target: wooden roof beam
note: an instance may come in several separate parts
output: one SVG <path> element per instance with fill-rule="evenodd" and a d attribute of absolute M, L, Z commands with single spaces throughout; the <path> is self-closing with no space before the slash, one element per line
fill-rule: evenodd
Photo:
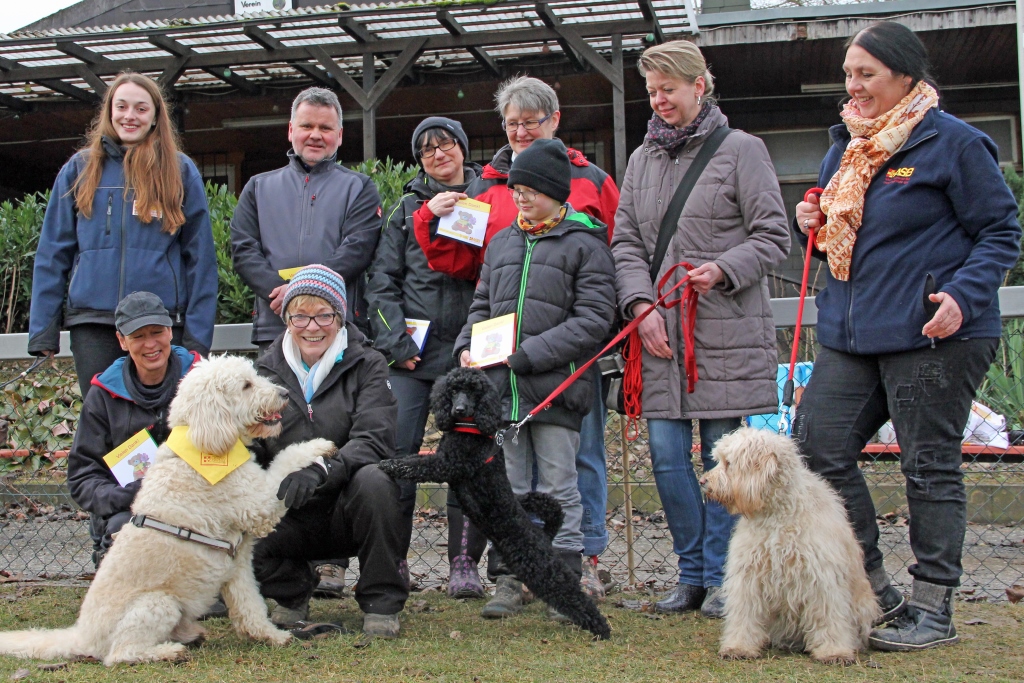
<path fill-rule="evenodd" d="M 655 10 L 652 0 L 637 0 L 641 12 L 645 20 L 651 23 L 652 27 L 652 32 L 655 38 L 655 43 L 658 44 L 665 42 L 665 37 Z"/>
<path fill-rule="evenodd" d="M 191 55 L 177 56 L 173 62 L 164 69 L 159 78 L 158 83 L 164 90 L 169 92 L 184 73 L 188 66 L 188 64 L 192 59 Z"/>
<path fill-rule="evenodd" d="M 112 60 L 100 54 L 81 46 L 74 42 L 70 41 L 58 40 L 56 43 L 56 49 L 68 55 L 76 58 L 88 65 L 109 64 Z"/>
<path fill-rule="evenodd" d="M 318 61 L 321 65 L 356 102 L 365 111 L 370 107 L 364 90 L 348 73 L 344 71 L 324 49 L 318 45 L 307 46 L 308 54 Z"/>
<path fill-rule="evenodd" d="M 202 70 L 224 82 L 237 88 L 251 95 L 256 95 L 260 94 L 260 87 L 245 78 L 233 72 L 229 67 L 225 67 L 207 68 Z"/>
<path fill-rule="evenodd" d="M 286 45 L 263 29 L 254 25 L 248 25 L 243 30 L 245 35 L 269 52 L 276 52 L 286 48 Z M 313 80 L 316 84 L 333 90 L 335 85 L 330 76 L 314 66 L 305 62 L 295 61 L 288 61 L 289 66 Z"/>
<path fill-rule="evenodd" d="M 536 12 L 546 26 L 557 34 L 556 39 L 575 70 L 580 71 L 585 70 L 584 62 L 579 55 L 577 55 L 570 44 L 565 38 L 563 31 L 560 29 L 563 25 L 560 19 L 556 16 L 547 3 L 538 3 L 535 7 Z"/>
<path fill-rule="evenodd" d="M 547 24 L 550 19 L 551 23 L 547 25 L 559 34 L 559 42 L 567 53 L 576 55 L 600 73 L 618 90 L 623 90 L 623 77 L 621 71 L 617 71 L 571 27 L 563 23 L 555 17 L 546 4 L 542 3 L 537 5 L 537 10 Z"/>
<path fill-rule="evenodd" d="M 31 109 L 31 105 L 15 97 L 6 94 L 0 93 L 0 106 L 19 112 L 26 112 Z"/>
<path fill-rule="evenodd" d="M 467 51 L 482 65 L 491 73 L 495 76 L 500 78 L 502 74 L 496 63 L 483 47 L 468 47 Z M 466 30 L 448 10 L 439 10 L 436 14 L 439 23 L 454 36 L 461 36 L 467 34 Z"/>
<path fill-rule="evenodd" d="M 54 91 L 68 96 L 83 102 L 93 105 L 99 101 L 101 96 L 69 84 L 59 79 L 40 79 L 35 82 Z"/>
<path fill-rule="evenodd" d="M 147 37 L 148 41 L 155 46 L 178 57 L 192 56 L 194 52 L 190 47 L 176 41 L 168 36 L 162 35 L 152 35 Z"/>
<path fill-rule="evenodd" d="M 377 41 L 377 37 L 372 34 L 360 23 L 351 17 L 340 17 L 338 22 L 343 31 L 359 43 L 369 43 Z"/>
<path fill-rule="evenodd" d="M 92 71 L 88 66 L 83 64 L 78 66 L 76 70 L 79 76 L 89 84 L 100 99 L 105 96 L 108 87 L 104 80 Z"/>
<path fill-rule="evenodd" d="M 412 39 L 408 45 L 392 63 L 380 80 L 376 82 L 366 95 L 370 109 L 375 109 L 398 83 L 411 69 L 424 50 L 428 39 L 428 36 L 420 36 Z"/>
<path fill-rule="evenodd" d="M 19 65 L 14 61 L 0 56 L 0 71 L 6 72 L 18 67 Z"/>

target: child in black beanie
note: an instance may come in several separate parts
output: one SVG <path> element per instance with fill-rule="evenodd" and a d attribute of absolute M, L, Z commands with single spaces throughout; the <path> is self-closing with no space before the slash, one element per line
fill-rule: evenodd
<path fill-rule="evenodd" d="M 581 365 L 595 354 L 610 330 L 615 316 L 614 266 L 605 225 L 587 214 L 575 212 L 569 204 L 571 170 L 566 149 L 559 140 L 537 139 L 513 160 L 507 184 L 520 213 L 512 225 L 496 234 L 487 249 L 468 319 L 454 347 L 463 366 L 468 366 L 472 324 L 512 313 L 516 314 L 516 349 L 503 364 L 485 370 L 502 394 L 503 418 L 517 423 Z M 507 438 L 503 446 L 507 474 L 516 495 L 531 491 L 535 464 L 538 474 L 538 491 L 552 495 L 561 504 L 565 519 L 552 544 L 561 557 L 579 576 L 582 572 L 582 512 L 575 465 L 581 422 L 591 407 L 594 388 L 590 375 L 585 373 L 519 431 L 517 443 Z M 498 618 L 519 612 L 523 603 L 523 588 L 492 550 L 488 562 L 488 576 L 497 582 L 495 597 L 483 608 L 482 616 Z M 550 617 L 561 620 L 559 613 L 550 610 Z"/>

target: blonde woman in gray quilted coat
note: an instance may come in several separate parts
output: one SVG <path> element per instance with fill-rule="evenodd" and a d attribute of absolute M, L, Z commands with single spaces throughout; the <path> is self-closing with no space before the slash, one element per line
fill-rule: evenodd
<path fill-rule="evenodd" d="M 673 593 L 655 605 L 658 612 L 681 612 L 699 609 L 705 617 L 721 617 L 724 603 L 720 590 L 727 547 L 734 520 L 718 502 L 703 502 L 691 459 L 694 419 L 698 420 L 704 471 L 714 466 L 709 453 L 721 435 L 740 427 L 743 416 L 777 411 L 777 348 L 767 280 L 769 269 L 785 260 L 791 244 L 782 197 L 772 164 L 762 140 L 740 131 L 731 132 L 716 151 L 691 192 L 657 277 L 682 260 L 696 267 L 688 273 L 699 295 L 694 348 L 699 378 L 692 393 L 688 393 L 679 307 L 653 312 L 638 327 L 643 347 L 643 417 L 647 418 L 654 475 L 679 560 L 679 582 Z M 663 216 L 680 181 L 709 134 L 728 121 L 712 99 L 713 81 L 700 50 L 688 41 L 674 41 L 647 49 L 639 61 L 654 112 L 643 144 L 631 155 L 622 189 L 612 248 L 615 259 L 618 303 L 626 319 L 633 319 L 657 299 L 649 270 Z"/>

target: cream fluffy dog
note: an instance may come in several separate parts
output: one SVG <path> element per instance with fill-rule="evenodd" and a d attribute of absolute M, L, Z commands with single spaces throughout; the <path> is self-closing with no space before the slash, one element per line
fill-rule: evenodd
<path fill-rule="evenodd" d="M 806 468 L 793 440 L 765 430 L 742 428 L 721 438 L 712 452 L 718 465 L 699 480 L 707 498 L 721 502 L 733 514 L 741 514 L 729 545 L 724 582 L 725 620 L 719 654 L 725 658 L 757 658 L 768 643 L 777 648 L 809 652 L 812 658 L 823 663 L 852 663 L 858 650 L 866 647 L 872 623 L 881 614 L 863 567 L 863 555 L 838 496 L 825 480 Z"/>
<path fill-rule="evenodd" d="M 275 495 L 284 476 L 336 451 L 331 441 L 319 439 L 291 446 L 280 453 L 266 471 L 251 458 L 213 486 L 165 445 L 161 446 L 132 506 L 133 513 L 229 542 L 236 548 L 233 554 L 156 530 L 127 524 L 119 531 L 86 595 L 76 625 L 62 630 L 27 630 L 0 634 L 0 654 L 45 659 L 92 656 L 107 665 L 175 659 L 181 656 L 186 644 L 200 639 L 206 631 L 196 622 L 221 592 L 237 632 L 279 646 L 292 637 L 272 624 L 254 578 L 251 561 L 254 540 L 269 534 L 287 510 Z M 254 438 L 276 436 L 280 431 L 280 412 L 287 400 L 283 390 L 258 375 L 245 358 L 222 356 L 199 362 L 182 380 L 169 413 L 169 426 L 188 426 L 191 442 L 205 453 L 224 454 L 241 438 L 246 445 Z"/>

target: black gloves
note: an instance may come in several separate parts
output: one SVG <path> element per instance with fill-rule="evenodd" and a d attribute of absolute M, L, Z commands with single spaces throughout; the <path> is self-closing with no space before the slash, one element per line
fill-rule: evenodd
<path fill-rule="evenodd" d="M 280 486 L 277 494 L 278 500 L 283 500 L 287 508 L 298 509 L 305 505 L 312 497 L 318 487 L 327 481 L 330 466 L 321 461 L 308 466 L 301 470 L 292 473 L 285 477 Z"/>

